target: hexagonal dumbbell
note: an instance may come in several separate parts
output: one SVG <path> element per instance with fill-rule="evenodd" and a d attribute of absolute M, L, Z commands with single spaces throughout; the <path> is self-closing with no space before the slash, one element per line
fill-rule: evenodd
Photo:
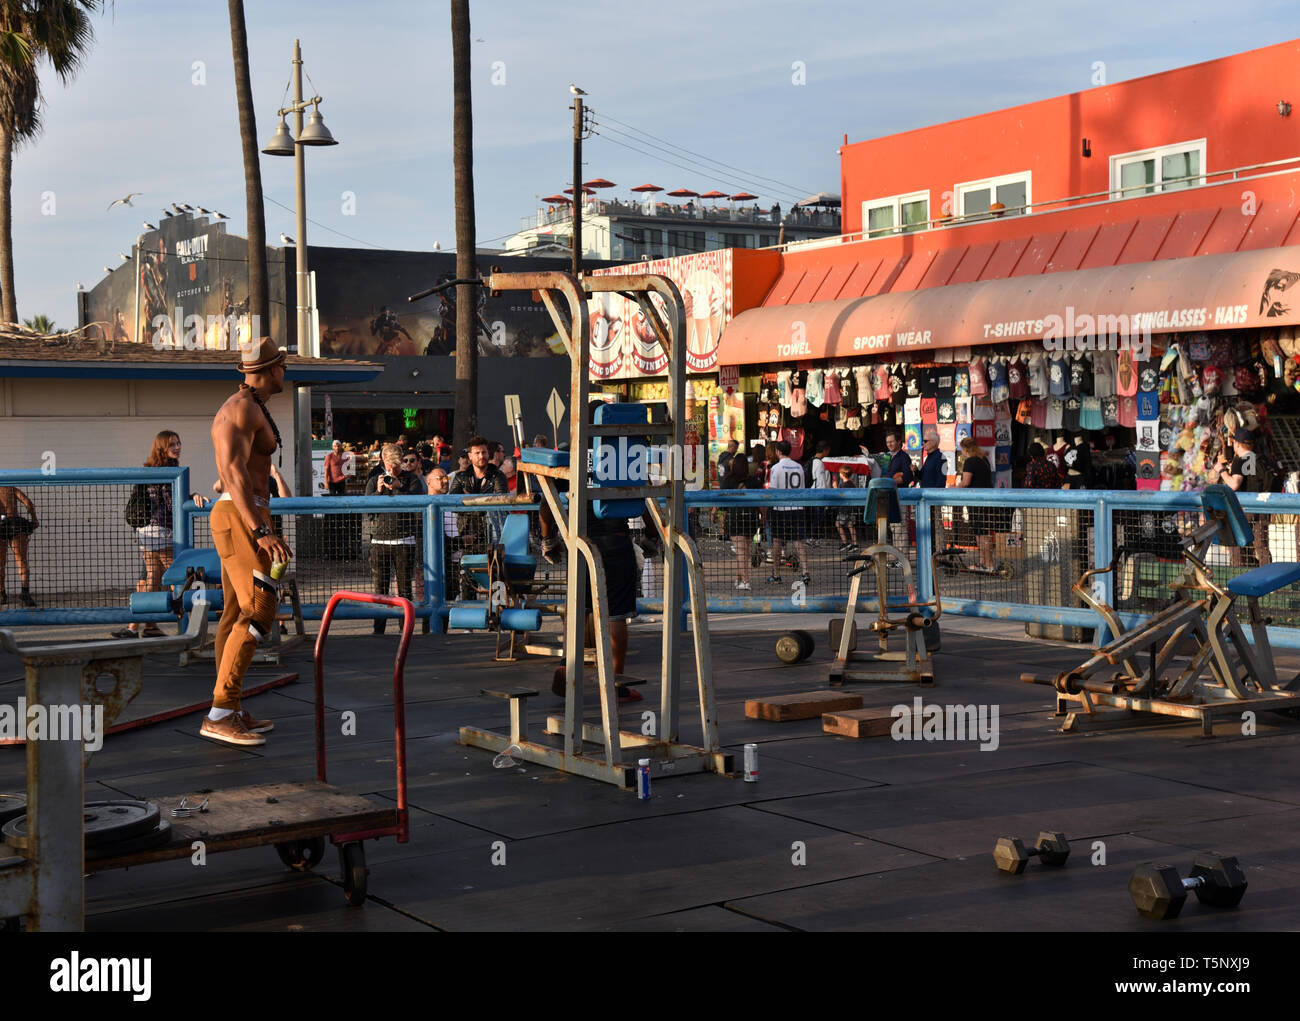
<path fill-rule="evenodd" d="M 1237 906 L 1246 892 L 1247 880 L 1235 857 L 1212 854 L 1202 854 L 1195 857 L 1191 870 L 1191 878 L 1181 879 L 1175 867 L 1149 863 L 1137 866 L 1130 878 L 1129 891 L 1136 908 L 1145 917 L 1157 920 L 1177 918 L 1187 898 L 1187 891 L 1193 891 L 1200 902 L 1209 906 L 1227 908 Z"/>
<path fill-rule="evenodd" d="M 1041 831 L 1032 851 L 1026 850 L 1020 839 L 1004 837 L 999 839 L 993 853 L 996 864 L 1001 871 L 1017 875 L 1023 873 L 1031 857 L 1039 857 L 1042 863 L 1049 866 L 1058 867 L 1065 865 L 1070 853 L 1070 847 L 1064 834 L 1059 832 Z"/>

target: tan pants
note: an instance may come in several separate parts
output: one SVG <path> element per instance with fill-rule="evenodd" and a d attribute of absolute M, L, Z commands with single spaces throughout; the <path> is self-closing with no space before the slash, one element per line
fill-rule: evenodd
<path fill-rule="evenodd" d="M 271 633 L 278 604 L 278 587 L 270 577 L 270 555 L 260 549 L 232 501 L 218 501 L 210 514 L 210 527 L 221 561 L 224 607 L 215 642 L 217 677 L 213 697 L 213 708 L 239 711 L 243 678 L 260 641 Z M 269 509 L 257 508 L 263 521 L 270 524 Z"/>

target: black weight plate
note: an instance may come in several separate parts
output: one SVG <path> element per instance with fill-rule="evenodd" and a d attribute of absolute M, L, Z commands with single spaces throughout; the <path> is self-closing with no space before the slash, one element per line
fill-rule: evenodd
<path fill-rule="evenodd" d="M 156 828 L 143 833 L 138 833 L 127 839 L 117 841 L 111 844 L 86 849 L 86 860 L 112 858 L 151 849 L 167 842 L 171 835 L 171 826 L 168 820 L 160 817 Z"/>
<path fill-rule="evenodd" d="M 25 814 L 26 810 L 26 799 L 24 794 L 0 794 L 0 826 L 18 816 Z"/>
<path fill-rule="evenodd" d="M 113 845 L 150 831 L 157 827 L 161 814 L 157 805 L 149 802 L 118 800 L 90 802 L 84 806 L 85 847 L 89 848 Z M 28 843 L 27 818 L 25 814 L 10 820 L 0 831 L 6 842 L 18 850 L 25 850 Z"/>

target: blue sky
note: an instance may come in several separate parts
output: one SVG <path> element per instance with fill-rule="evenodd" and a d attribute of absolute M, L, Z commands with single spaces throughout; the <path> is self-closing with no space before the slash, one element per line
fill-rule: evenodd
<path fill-rule="evenodd" d="M 1300 7 L 1280 0 L 1194 1 L 1149 6 L 1111 0 L 1006 5 L 917 0 L 900 5 L 722 0 L 543 4 L 472 2 L 476 203 L 480 245 L 513 232 L 541 197 L 566 186 L 571 172 L 569 81 L 587 89 L 600 134 L 586 142 L 584 180 L 601 176 L 618 183 L 614 196 L 645 180 L 669 188 L 753 190 L 764 204 L 840 187 L 837 147 L 844 133 L 861 140 L 1090 87 L 1094 61 L 1104 61 L 1109 83 L 1300 37 Z M 49 314 L 62 327 L 76 325 L 76 284 L 92 287 L 172 201 L 225 211 L 231 232 L 243 233 L 245 204 L 226 4 L 221 0 L 121 0 L 95 22 L 97 43 L 78 77 L 66 88 L 45 76 L 45 133 L 16 156 L 12 183 L 19 315 Z M 293 38 L 299 37 L 326 123 L 341 144 L 307 153 L 309 244 L 422 250 L 454 246 L 450 18 L 446 1 L 245 0 L 260 141 L 269 139 L 289 76 Z M 267 202 L 267 237 L 294 233 L 292 159 L 261 157 Z M 131 191 L 143 192 L 133 208 L 105 206 Z M 343 192 L 356 195 L 355 215 L 343 214 Z M 41 212 L 46 192 L 54 192 L 55 215 Z M 793 84 L 795 61 L 803 62 L 806 84 Z"/>

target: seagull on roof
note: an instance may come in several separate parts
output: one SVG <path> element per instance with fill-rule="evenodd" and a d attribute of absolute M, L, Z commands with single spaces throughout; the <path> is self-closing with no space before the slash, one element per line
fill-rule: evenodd
<path fill-rule="evenodd" d="M 162 212 L 164 218 L 172 218 L 175 214 L 168 210 L 164 209 Z"/>
<path fill-rule="evenodd" d="M 219 220 L 223 220 L 228 218 L 226 214 L 218 212 L 214 212 L 214 216 Z"/>
<path fill-rule="evenodd" d="M 107 273 L 111 274 L 113 271 L 113 269 L 105 265 L 103 268 L 104 272 Z"/>
<path fill-rule="evenodd" d="M 158 228 L 154 225 L 146 221 L 143 221 L 142 224 L 146 229 L 151 230 L 157 230 Z"/>
<path fill-rule="evenodd" d="M 282 243 L 286 245 L 295 245 L 295 240 L 286 234 L 282 233 L 279 236 Z"/>
<path fill-rule="evenodd" d="M 211 215 L 213 211 L 200 206 L 196 208 L 197 212 L 202 215 Z"/>
<path fill-rule="evenodd" d="M 184 209 L 178 204 L 172 203 L 170 208 L 176 213 L 179 214 L 184 212 Z"/>
<path fill-rule="evenodd" d="M 83 285 L 79 282 L 78 281 L 77 287 L 77 291 L 80 292 L 84 291 L 84 289 Z"/>
<path fill-rule="evenodd" d="M 129 261 L 131 257 L 129 255 L 119 252 L 120 258 L 124 261 Z"/>
<path fill-rule="evenodd" d="M 583 96 L 589 94 L 584 90 L 583 90 L 571 82 L 569 85 L 569 89 L 572 94 L 576 96 Z"/>
<path fill-rule="evenodd" d="M 192 212 L 194 207 L 184 203 L 180 204 L 181 209 L 187 212 Z"/>
<path fill-rule="evenodd" d="M 110 211 L 115 206 L 119 204 L 124 204 L 131 207 L 133 204 L 131 200 L 136 196 L 144 194 L 138 192 L 134 192 L 112 202 L 109 206 L 106 211 Z"/>

